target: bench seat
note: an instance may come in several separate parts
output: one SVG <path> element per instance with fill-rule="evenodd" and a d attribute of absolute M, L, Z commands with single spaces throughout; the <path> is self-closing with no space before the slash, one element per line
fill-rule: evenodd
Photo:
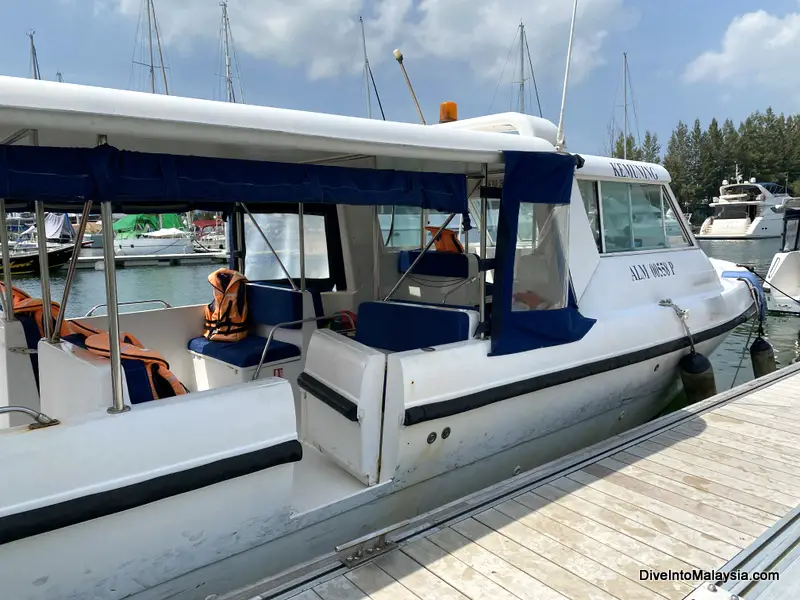
<path fill-rule="evenodd" d="M 244 368 L 252 367 L 258 364 L 267 341 L 267 339 L 256 335 L 251 335 L 244 339 L 236 342 L 213 342 L 202 336 L 190 340 L 188 348 L 195 353 L 224 362 L 237 367 Z M 301 352 L 297 346 L 272 339 L 265 361 L 265 364 L 281 360 L 299 357 Z"/>

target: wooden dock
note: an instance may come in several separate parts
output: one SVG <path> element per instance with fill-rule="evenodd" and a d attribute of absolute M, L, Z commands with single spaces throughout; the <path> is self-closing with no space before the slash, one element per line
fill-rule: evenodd
<path fill-rule="evenodd" d="M 166 254 L 131 256 L 118 256 L 115 261 L 117 269 L 150 266 L 202 265 L 207 264 L 224 263 L 228 261 L 228 253 L 224 252 L 199 252 L 187 254 Z M 103 270 L 104 266 L 103 254 L 98 256 L 86 255 L 79 256 L 77 268 Z"/>
<path fill-rule="evenodd" d="M 800 598 L 800 445 L 800 364 L 792 366 L 544 466 L 425 515 L 347 545 L 322 561 L 271 579 L 228 597 L 238 600 L 292 599 L 299 600 L 730 600 L 758 598 L 765 600 Z M 750 578 L 722 581 L 721 573 L 735 573 Z M 771 572 L 767 581 L 752 580 L 760 572 Z"/>

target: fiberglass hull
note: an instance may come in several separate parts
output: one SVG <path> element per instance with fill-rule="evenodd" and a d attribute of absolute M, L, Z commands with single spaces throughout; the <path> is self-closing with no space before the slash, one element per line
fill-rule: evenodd
<path fill-rule="evenodd" d="M 295 431 L 294 398 L 286 381 L 270 379 L 257 384 L 218 389 L 142 406 L 123 417 L 109 417 L 104 410 L 58 427 L 60 455 L 57 463 L 37 438 L 48 430 L 0 433 L 30 439 L 31 455 L 16 461 L 2 461 L 6 478 L 41 471 L 42 459 L 58 470 L 46 487 L 68 484 L 80 472 L 81 485 L 56 495 L 70 506 L 60 505 L 53 522 L 31 527 L 37 506 L 50 501 L 36 478 L 28 478 L 29 501 L 0 507 L 10 519 L 0 517 L 0 576 L 10 597 L 40 600 L 67 596 L 77 598 L 175 598 L 203 600 L 212 593 L 220 594 L 332 551 L 334 546 L 459 497 L 640 424 L 660 413 L 678 389 L 677 364 L 689 345 L 676 326 L 672 338 L 633 351 L 527 379 L 528 392 L 456 414 L 403 427 L 398 466 L 391 480 L 367 488 L 307 445 L 301 461 L 258 468 L 251 466 L 225 480 L 196 471 L 232 460 L 247 461 L 262 445 L 271 444 L 270 451 L 290 443 Z M 694 333 L 698 350 L 708 356 L 753 308 L 740 284 L 726 281 L 726 310 L 720 312 L 719 298 L 675 301 L 705 318 L 704 302 L 720 314 Z M 169 323 L 186 308 L 121 315 L 122 328 L 136 330 L 135 319 L 147 319 L 156 329 L 159 311 Z M 465 356 L 480 351 L 480 341 L 448 350 L 455 355 L 446 363 L 465 367 Z M 425 439 L 449 426 L 450 438 L 430 445 Z M 653 326 L 653 316 L 643 314 L 641 327 Z M 119 469 L 132 473 L 121 489 Z M 594 334 L 606 338 L 613 323 Z"/>

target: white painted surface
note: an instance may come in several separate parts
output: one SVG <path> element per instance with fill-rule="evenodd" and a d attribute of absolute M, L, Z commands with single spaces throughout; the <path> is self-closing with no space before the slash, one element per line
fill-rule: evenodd
<path fill-rule="evenodd" d="M 352 422 L 320 400 L 305 392 L 301 392 L 302 397 L 304 425 L 302 429 L 305 439 L 365 484 L 371 485 L 377 482 L 380 457 L 380 444 L 382 420 L 382 402 L 386 357 L 383 352 L 365 346 L 329 330 L 321 330 L 316 332 L 312 338 L 304 371 L 358 406 L 358 422 Z"/>
<path fill-rule="evenodd" d="M 452 130 L 413 124 L 177 97 L 2 76 L 0 80 L 0 131 L 4 137 L 22 128 L 37 128 L 41 145 L 94 147 L 97 134 L 107 135 L 109 143 L 119 149 L 233 158 L 297 160 L 347 154 L 426 160 L 430 170 L 436 170 L 438 162 L 457 161 L 470 170 L 483 163 L 502 164 L 501 150 L 555 151 L 553 145 L 542 139 L 494 133 Z"/>
<path fill-rule="evenodd" d="M 6 322 L 0 310 L 0 406 L 14 405 L 26 407 L 35 410 L 40 410 L 40 401 L 30 357 L 27 353 L 11 352 L 11 348 L 27 349 L 27 343 L 22 325 L 18 320 Z M 30 418 L 19 413 L 0 415 L 0 429 L 12 425 L 26 425 L 32 422 Z"/>
<path fill-rule="evenodd" d="M 294 403 L 290 385 L 284 380 L 272 379 L 246 385 L 139 405 L 123 415 L 109 415 L 104 409 L 84 417 L 65 420 L 61 425 L 34 431 L 15 429 L 0 430 L 0 470 L 3 480 L 16 482 L 14 486 L 4 486 L 0 495 L 0 517 L 124 486 L 279 444 L 296 438 Z M 287 520 L 291 496 L 294 465 L 279 466 L 126 511 L 0 546 L 0 575 L 4 596 L 17 599 L 90 598 L 119 599 L 256 545 Z"/>

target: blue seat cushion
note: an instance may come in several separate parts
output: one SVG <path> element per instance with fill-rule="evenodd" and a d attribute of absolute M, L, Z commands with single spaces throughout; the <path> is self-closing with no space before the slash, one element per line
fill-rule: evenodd
<path fill-rule="evenodd" d="M 429 251 L 424 254 L 413 270 L 412 274 L 465 279 L 469 277 L 469 260 L 467 254 L 445 252 Z M 420 250 L 398 252 L 398 271 L 402 274 L 409 270 L 414 261 L 420 254 Z"/>
<path fill-rule="evenodd" d="M 242 368 L 256 366 L 259 362 L 267 340 L 259 336 L 251 335 L 244 339 L 236 342 L 213 342 L 204 337 L 198 337 L 191 340 L 188 345 L 189 350 L 227 363 Z M 264 364 L 276 361 L 300 356 L 300 349 L 293 345 L 278 341 L 272 339 Z"/>
<path fill-rule="evenodd" d="M 423 305 L 394 302 L 364 302 L 358 307 L 356 341 L 368 346 L 394 352 L 400 352 L 468 340 L 471 334 L 468 314 L 458 310 L 448 310 Z"/>

